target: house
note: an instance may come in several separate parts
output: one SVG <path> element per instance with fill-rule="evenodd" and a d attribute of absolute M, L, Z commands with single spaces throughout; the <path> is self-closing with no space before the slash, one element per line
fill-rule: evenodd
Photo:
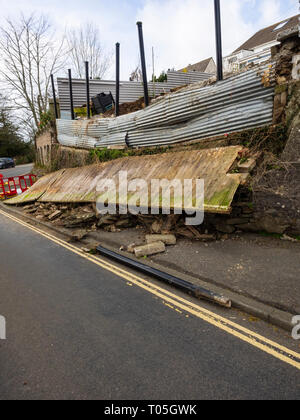
<path fill-rule="evenodd" d="M 284 20 L 259 31 L 230 55 L 224 58 L 224 72 L 232 72 L 240 70 L 242 68 L 247 66 L 252 63 L 257 64 L 263 63 L 271 58 L 271 51 L 272 47 L 281 44 L 277 41 L 277 37 L 280 32 L 287 30 L 299 25 L 300 14 Z"/>
<path fill-rule="evenodd" d="M 178 71 L 182 72 L 198 72 L 211 74 L 215 74 L 217 70 L 215 62 L 213 58 L 211 57 L 207 59 L 193 65 L 189 65 L 185 68 Z"/>

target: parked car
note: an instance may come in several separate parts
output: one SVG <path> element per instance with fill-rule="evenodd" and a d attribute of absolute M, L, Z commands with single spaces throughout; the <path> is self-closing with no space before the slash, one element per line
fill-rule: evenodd
<path fill-rule="evenodd" d="M 0 158 L 0 169 L 13 168 L 15 167 L 15 163 L 14 159 L 10 158 Z"/>
<path fill-rule="evenodd" d="M 5 159 L 0 158 L 0 169 L 5 169 L 7 166 L 7 161 L 6 163 Z"/>

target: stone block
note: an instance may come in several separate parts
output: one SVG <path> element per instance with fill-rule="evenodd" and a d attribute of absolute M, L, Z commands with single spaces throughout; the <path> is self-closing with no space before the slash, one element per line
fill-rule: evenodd
<path fill-rule="evenodd" d="M 147 244 L 151 244 L 157 242 L 162 242 L 167 245 L 175 245 L 177 241 L 175 235 L 148 235 L 147 234 L 146 239 Z"/>
<path fill-rule="evenodd" d="M 144 246 L 140 246 L 136 248 L 135 249 L 135 256 L 138 258 L 146 256 L 149 256 L 165 252 L 166 248 L 164 243 L 162 242 L 155 242 L 157 243 L 152 243 Z"/>

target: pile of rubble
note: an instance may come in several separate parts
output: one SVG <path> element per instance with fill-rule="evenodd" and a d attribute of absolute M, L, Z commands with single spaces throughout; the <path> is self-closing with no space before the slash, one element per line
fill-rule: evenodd
<path fill-rule="evenodd" d="M 180 215 L 135 215 L 128 214 L 124 215 L 116 214 L 118 215 L 103 215 L 97 214 L 95 204 L 87 204 L 83 205 L 73 204 L 66 204 L 44 203 L 37 202 L 34 204 L 26 205 L 22 208 L 25 213 L 34 216 L 38 221 L 50 222 L 55 225 L 69 229 L 75 229 L 84 228 L 89 231 L 102 229 L 108 232 L 118 232 L 123 229 L 134 228 L 143 229 L 150 234 L 155 235 L 167 235 L 172 233 L 188 239 L 211 240 L 215 240 L 216 236 L 201 233 L 199 230 L 191 226 L 185 226 L 184 217 Z"/>
<path fill-rule="evenodd" d="M 172 214 L 170 215 L 133 215 L 129 214 L 123 215 L 101 215 L 97 213 L 95 204 L 66 204 L 44 203 L 37 202 L 37 203 L 24 206 L 23 210 L 26 214 L 30 215 L 43 222 L 49 222 L 55 226 L 68 229 L 75 239 L 81 239 L 90 232 L 102 230 L 113 233 L 120 232 L 125 229 L 141 229 L 145 234 L 146 248 L 150 246 L 150 250 L 154 249 L 153 244 L 158 244 L 158 252 L 163 252 L 166 245 L 176 245 L 176 238 L 181 238 L 206 242 L 223 239 L 227 239 L 228 235 L 242 231 L 249 225 L 253 216 L 253 209 L 250 202 L 239 203 L 234 207 L 231 215 L 224 215 L 206 214 L 204 223 L 199 226 L 190 226 L 185 224 L 185 216 Z M 137 249 L 136 254 L 149 255 L 146 249 L 138 250 Z M 130 246 L 128 250 L 131 252 L 135 252 L 134 246 Z M 143 244 L 136 244 L 137 248 Z"/>
<path fill-rule="evenodd" d="M 142 98 L 140 98 L 134 102 L 128 102 L 120 104 L 119 109 L 119 114 L 120 116 L 135 112 L 145 108 L 144 100 L 143 96 Z M 108 111 L 104 114 L 103 115 L 104 118 L 111 117 L 115 116 L 115 109 L 113 108 L 112 110 Z"/>
<path fill-rule="evenodd" d="M 127 229 L 134 229 L 139 230 L 139 238 L 144 238 L 128 246 L 121 247 L 121 250 L 132 253 L 139 257 L 149 256 L 158 253 L 165 252 L 166 246 L 175 245 L 178 239 L 184 239 L 194 241 L 209 242 L 228 239 L 233 235 L 240 234 L 244 232 L 265 232 L 270 233 L 275 232 L 282 235 L 286 232 L 286 228 L 278 221 L 276 226 L 271 214 L 260 215 L 258 221 L 254 205 L 249 201 L 250 193 L 242 190 L 237 196 L 230 215 L 206 213 L 204 223 L 198 226 L 190 226 L 185 223 L 185 215 L 133 215 L 129 214 L 101 215 L 97 213 L 95 204 L 61 204 L 36 202 L 22 207 L 24 213 L 33 217 L 38 221 L 50 223 L 57 227 L 67 229 L 70 235 L 74 241 L 79 241 L 92 232 L 103 231 L 113 233 L 121 232 Z"/>
<path fill-rule="evenodd" d="M 146 235 L 145 240 L 146 244 L 138 244 L 134 243 L 126 247 L 121 246 L 120 250 L 135 254 L 137 258 L 145 257 L 153 255 L 160 253 L 165 253 L 167 245 L 176 245 L 177 241 L 176 236 L 172 234 L 159 235 L 158 233 L 153 235 Z"/>

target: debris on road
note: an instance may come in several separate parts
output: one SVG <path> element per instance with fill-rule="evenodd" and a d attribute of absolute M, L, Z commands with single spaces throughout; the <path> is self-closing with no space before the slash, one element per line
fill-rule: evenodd
<path fill-rule="evenodd" d="M 295 243 L 299 242 L 298 240 L 289 236 L 285 234 L 285 235 L 282 236 L 281 240 L 285 241 L 289 241 Z"/>
<path fill-rule="evenodd" d="M 85 238 L 88 234 L 88 231 L 86 230 L 77 230 L 73 232 L 72 233 L 72 240 L 75 241 L 80 241 Z"/>
<path fill-rule="evenodd" d="M 130 244 L 127 248 L 127 252 L 134 254 L 135 253 L 135 249 L 139 246 L 140 246 L 142 245 L 138 245 L 134 243 L 132 244 Z"/>
<path fill-rule="evenodd" d="M 176 245 L 177 240 L 175 235 L 148 235 L 147 234 L 146 239 L 147 244 L 150 244 L 158 242 L 162 242 L 166 245 Z"/>
<path fill-rule="evenodd" d="M 134 253 L 134 248 L 146 244 L 160 241 L 167 245 L 175 245 L 179 238 L 204 242 L 209 242 L 224 238 L 224 234 L 229 235 L 236 232 L 236 226 L 244 226 L 248 224 L 252 217 L 253 211 L 243 203 L 237 203 L 239 207 L 234 207 L 231 216 L 219 215 L 206 215 L 203 225 L 197 226 L 187 226 L 185 222 L 185 215 L 135 215 L 127 214 L 105 215 L 97 214 L 96 206 L 93 204 L 74 204 L 46 203 L 36 202 L 38 203 L 28 205 L 21 207 L 25 214 L 29 215 L 40 221 L 49 222 L 55 226 L 67 229 L 74 234 L 75 239 L 80 240 L 81 233 L 97 231 L 104 231 L 114 233 L 121 232 L 122 230 L 133 229 L 141 230 L 143 236 L 143 240 L 135 244 L 124 245 L 128 252 Z"/>
<path fill-rule="evenodd" d="M 136 247 L 134 251 L 137 258 L 149 256 L 161 253 L 164 253 L 166 249 L 165 244 L 162 242 L 156 242 L 154 243 L 150 243 L 150 244 L 138 247 Z"/>
<path fill-rule="evenodd" d="M 61 210 L 57 210 L 49 216 L 48 217 L 49 220 L 51 221 L 57 219 L 62 213 L 62 211 Z"/>

